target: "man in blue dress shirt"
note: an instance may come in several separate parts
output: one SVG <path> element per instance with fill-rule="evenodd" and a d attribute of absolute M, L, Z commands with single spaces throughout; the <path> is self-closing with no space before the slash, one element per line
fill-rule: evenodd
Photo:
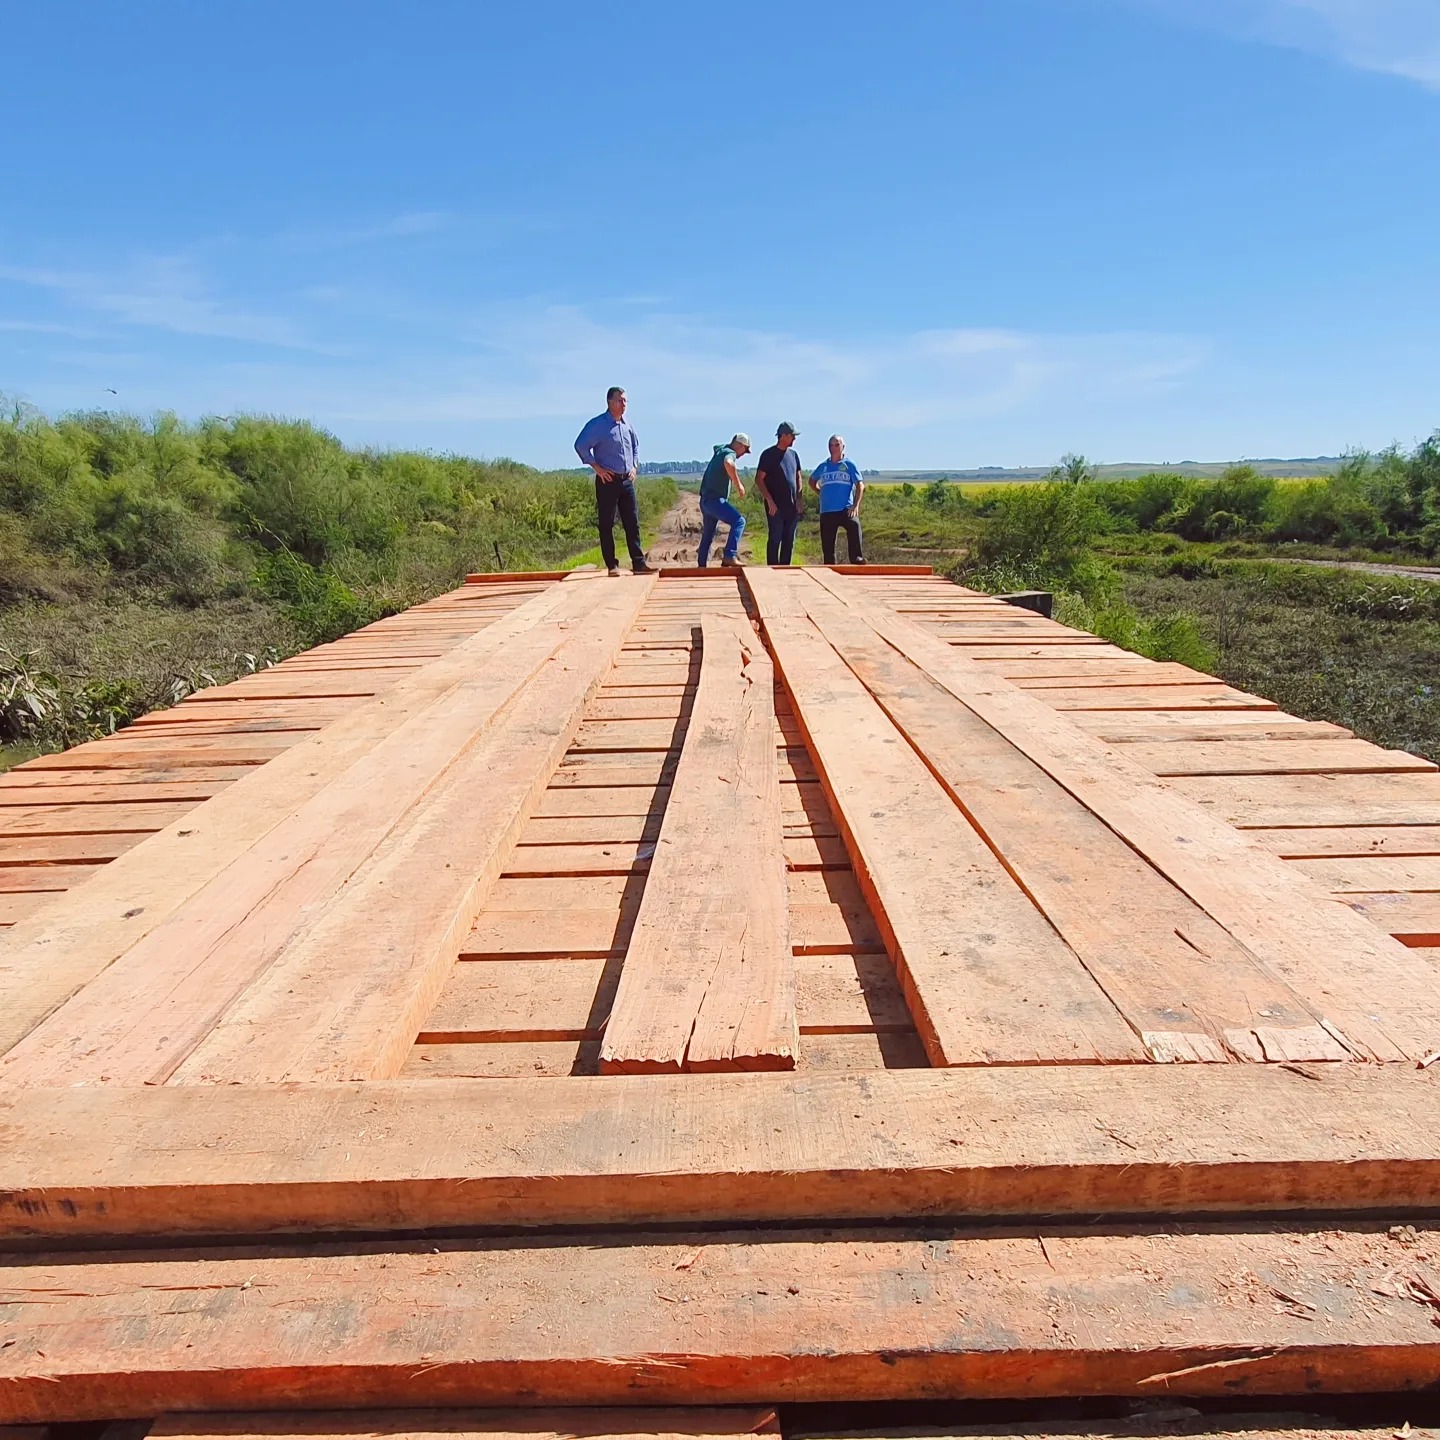
<path fill-rule="evenodd" d="M 627 398 L 623 388 L 612 386 L 607 393 L 607 410 L 587 423 L 575 441 L 575 449 L 582 462 L 594 471 L 600 546 L 609 576 L 620 575 L 613 533 L 617 512 L 623 526 L 632 567 L 636 574 L 650 573 L 641 543 L 634 479 L 638 468 L 638 436 L 626 419 Z"/>

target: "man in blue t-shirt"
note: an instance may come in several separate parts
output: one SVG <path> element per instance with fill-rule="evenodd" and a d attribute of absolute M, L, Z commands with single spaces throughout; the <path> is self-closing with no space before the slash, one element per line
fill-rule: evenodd
<path fill-rule="evenodd" d="M 789 422 L 782 422 L 776 430 L 776 443 L 762 452 L 757 465 L 756 484 L 766 506 L 767 534 L 767 565 L 791 565 L 796 530 L 803 508 L 803 492 L 799 457 L 793 447 L 797 432 Z"/>
<path fill-rule="evenodd" d="M 862 534 L 859 518 L 861 501 L 865 488 L 859 469 L 845 457 L 845 442 L 842 436 L 832 435 L 828 443 L 830 458 L 812 472 L 810 487 L 819 494 L 820 525 L 823 561 L 827 565 L 835 565 L 837 533 L 843 528 L 847 536 L 849 564 L 865 565 L 862 547 Z"/>

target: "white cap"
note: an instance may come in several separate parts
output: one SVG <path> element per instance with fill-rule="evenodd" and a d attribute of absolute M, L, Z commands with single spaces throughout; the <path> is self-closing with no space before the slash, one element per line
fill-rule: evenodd
<path fill-rule="evenodd" d="M 748 435 L 738 431 L 732 438 L 730 444 L 732 448 L 736 446 L 742 446 L 748 450 L 752 448 L 750 439 Z"/>

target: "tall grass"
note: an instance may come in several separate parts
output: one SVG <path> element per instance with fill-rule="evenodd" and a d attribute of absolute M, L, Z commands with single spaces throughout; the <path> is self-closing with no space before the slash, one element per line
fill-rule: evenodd
<path fill-rule="evenodd" d="M 113 728 L 199 684 L 232 678 L 250 665 L 326 640 L 460 584 L 469 570 L 555 569 L 595 540 L 593 482 L 580 472 L 541 473 L 511 460 L 350 448 L 311 423 L 255 415 L 187 424 L 167 413 L 148 419 L 105 411 L 50 417 L 18 404 L 0 414 L 0 647 L 0 740 L 54 748 Z M 638 486 L 642 519 L 649 525 L 674 501 L 674 481 L 646 478 Z"/>

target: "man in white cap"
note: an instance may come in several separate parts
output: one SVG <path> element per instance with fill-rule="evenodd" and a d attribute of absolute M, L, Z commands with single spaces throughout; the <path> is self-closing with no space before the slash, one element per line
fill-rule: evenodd
<path fill-rule="evenodd" d="M 740 498 L 744 498 L 745 490 L 736 470 L 736 460 L 751 451 L 749 435 L 737 432 L 728 444 L 715 446 L 713 455 L 703 475 L 700 488 L 700 505 L 703 517 L 698 554 L 698 567 L 707 568 L 710 550 L 718 525 L 723 522 L 729 526 L 722 562 L 726 566 L 739 566 L 738 547 L 746 524 L 744 515 L 728 500 L 732 484 Z"/>

